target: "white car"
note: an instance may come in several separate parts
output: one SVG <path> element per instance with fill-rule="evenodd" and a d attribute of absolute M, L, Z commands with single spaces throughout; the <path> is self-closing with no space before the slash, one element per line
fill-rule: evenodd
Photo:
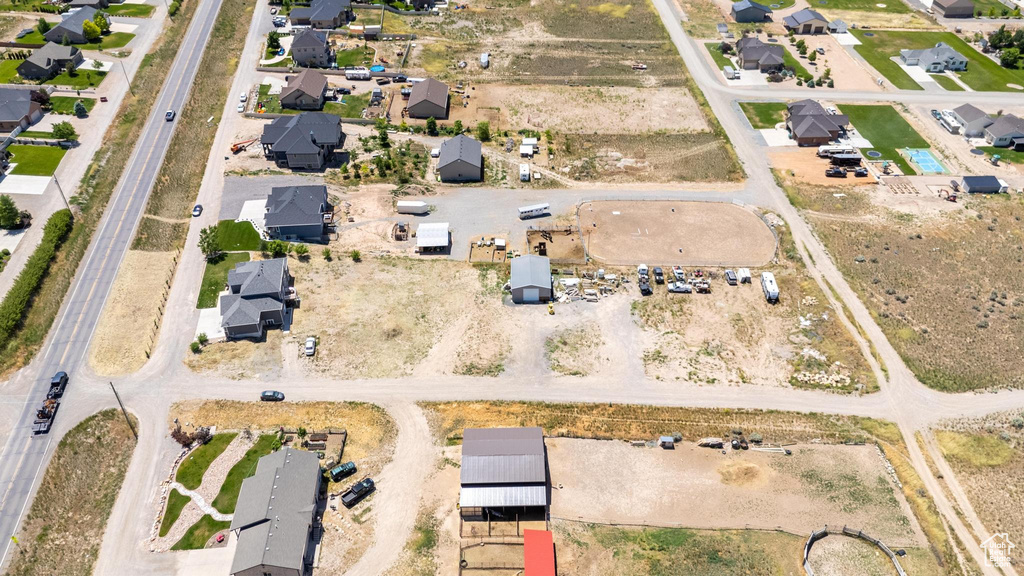
<path fill-rule="evenodd" d="M 270 11 L 271 14 L 274 15 L 278 13 L 278 9 L 276 7 L 272 7 Z"/>
<path fill-rule="evenodd" d="M 244 113 L 245 109 L 245 104 L 239 103 L 236 109 L 238 113 Z"/>
<path fill-rule="evenodd" d="M 240 94 L 240 102 L 244 103 L 247 102 L 247 93 L 244 92 Z"/>
<path fill-rule="evenodd" d="M 692 287 L 690 284 L 682 282 L 673 282 L 668 284 L 668 291 L 672 293 L 692 293 Z"/>
<path fill-rule="evenodd" d="M 675 280 L 680 281 L 685 281 L 685 270 L 680 266 L 672 266 L 672 272 Z"/>
<path fill-rule="evenodd" d="M 304 351 L 305 356 L 312 356 L 315 354 L 317 342 L 315 337 L 308 337 L 305 342 Z"/>

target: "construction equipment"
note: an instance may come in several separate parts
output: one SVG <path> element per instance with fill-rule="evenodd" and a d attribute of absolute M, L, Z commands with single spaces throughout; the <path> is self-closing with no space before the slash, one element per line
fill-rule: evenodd
<path fill-rule="evenodd" d="M 252 139 L 243 141 L 235 143 L 231 145 L 231 152 L 235 154 L 239 153 L 243 151 L 250 145 L 258 140 L 258 138 L 254 138 Z"/>
<path fill-rule="evenodd" d="M 552 303 L 549 303 L 548 306 L 548 313 L 549 315 L 553 315 L 555 314 L 554 307 Z"/>
<path fill-rule="evenodd" d="M 957 202 L 957 194 L 944 189 L 939 190 L 939 197 L 943 199 L 953 203 Z"/>

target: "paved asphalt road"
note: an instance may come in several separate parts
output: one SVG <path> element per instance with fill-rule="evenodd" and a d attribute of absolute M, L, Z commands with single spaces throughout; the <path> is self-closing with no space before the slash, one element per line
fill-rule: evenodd
<path fill-rule="evenodd" d="M 202 0 L 185 37 L 181 41 L 179 51 L 118 187 L 77 276 L 47 345 L 41 362 L 34 362 L 20 377 L 30 379 L 28 401 L 8 439 L 0 465 L 0 543 L 3 551 L 0 557 L 0 569 L 6 563 L 11 544 L 25 510 L 37 486 L 37 479 L 50 455 L 54 441 L 75 422 L 62 422 L 59 410 L 56 419 L 58 426 L 50 435 L 34 437 L 30 431 L 36 407 L 45 397 L 49 375 L 63 369 L 72 376 L 64 402 L 73 403 L 79 395 L 99 390 L 85 391 L 75 380 L 76 371 L 82 366 L 91 338 L 123 257 L 129 248 L 177 123 L 164 121 L 164 113 L 168 110 L 180 111 L 185 103 L 222 0 Z"/>

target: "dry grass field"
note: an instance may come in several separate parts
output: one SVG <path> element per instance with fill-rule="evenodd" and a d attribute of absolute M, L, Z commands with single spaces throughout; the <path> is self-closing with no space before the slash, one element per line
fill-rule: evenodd
<path fill-rule="evenodd" d="M 737 180 L 742 178 L 742 171 L 729 144 L 713 132 L 674 133 L 653 132 L 644 134 L 561 134 L 556 136 L 555 157 L 551 164 L 552 168 L 577 180 L 586 181 L 604 181 L 616 183 Z"/>
<path fill-rule="evenodd" d="M 268 330 L 261 341 L 243 340 L 226 341 L 208 344 L 198 355 L 186 350 L 184 362 L 192 371 L 202 374 L 214 374 L 237 380 L 248 379 L 260 379 L 271 380 L 280 375 L 282 364 L 282 344 L 284 337 L 280 330 Z"/>

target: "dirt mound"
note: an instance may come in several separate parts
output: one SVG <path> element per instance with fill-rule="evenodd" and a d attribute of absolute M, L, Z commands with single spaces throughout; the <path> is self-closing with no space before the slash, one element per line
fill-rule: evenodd
<path fill-rule="evenodd" d="M 736 461 L 729 461 L 720 465 L 717 470 L 724 484 L 736 486 L 748 486 L 762 483 L 767 477 L 767 473 L 759 466 L 750 462 Z"/>

